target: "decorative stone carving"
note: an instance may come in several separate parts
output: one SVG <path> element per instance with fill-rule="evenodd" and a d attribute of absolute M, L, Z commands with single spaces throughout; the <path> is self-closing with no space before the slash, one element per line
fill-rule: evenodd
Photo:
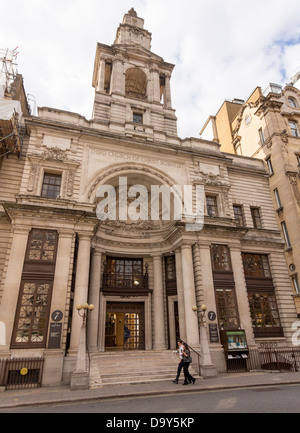
<path fill-rule="evenodd" d="M 67 160 L 67 156 L 65 151 L 62 150 L 57 147 L 53 147 L 46 150 L 40 155 L 43 160 L 57 160 L 63 162 L 64 162 Z"/>

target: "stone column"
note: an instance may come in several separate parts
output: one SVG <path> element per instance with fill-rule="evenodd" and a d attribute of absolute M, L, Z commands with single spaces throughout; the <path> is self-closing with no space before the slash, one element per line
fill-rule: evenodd
<path fill-rule="evenodd" d="M 153 262 L 154 284 L 154 288 L 153 292 L 154 304 L 154 349 L 158 350 L 161 349 L 166 349 L 165 334 L 164 310 L 163 293 L 163 287 L 162 264 L 162 255 L 153 256 Z"/>
<path fill-rule="evenodd" d="M 186 324 L 186 332 L 187 342 L 190 346 L 196 350 L 200 350 L 198 320 L 197 315 L 193 312 L 192 307 L 196 305 L 196 299 L 193 267 L 192 248 L 191 244 L 184 244 L 181 246 L 182 264 L 183 283 L 184 299 L 185 310 Z"/>
<path fill-rule="evenodd" d="M 69 285 L 71 255 L 73 243 L 73 231 L 63 230 L 59 229 L 59 237 L 53 286 L 52 299 L 50 313 L 50 319 L 52 312 L 59 310 L 65 313 L 66 307 L 66 302 Z M 44 351 L 44 359 L 45 357 L 44 365 L 42 386 L 47 386 L 60 385 L 62 376 L 64 356 L 64 352 L 61 347 L 59 348 L 53 349 L 48 349 Z M 62 320 L 63 326 L 67 326 L 65 315 Z"/>
<path fill-rule="evenodd" d="M 112 71 L 112 81 L 111 92 L 114 93 L 118 93 L 124 95 L 125 91 L 125 86 L 124 67 L 124 63 L 122 59 L 120 58 L 115 58 L 113 62 Z"/>
<path fill-rule="evenodd" d="M 170 80 L 170 76 L 166 75 L 165 78 L 165 84 L 164 101 L 164 106 L 167 108 L 172 108 L 171 95 Z"/>
<path fill-rule="evenodd" d="M 3 344 L 0 347 L 0 353 L 9 352 L 14 321 L 14 316 L 18 299 L 20 286 L 27 243 L 29 230 L 29 227 L 23 226 L 15 226 L 13 229 L 13 235 L 10 254 L 5 281 L 3 287 L 4 287 L 0 309 L 0 318 L 2 323 L 2 332 L 5 328 L 5 335 L 1 339 Z"/>
<path fill-rule="evenodd" d="M 204 299 L 204 303 L 207 307 L 207 311 L 213 311 L 217 314 L 217 310 L 215 298 L 215 294 L 213 278 L 212 266 L 211 259 L 210 245 L 206 244 L 202 244 L 199 246 L 199 250 L 201 266 L 202 282 Z M 217 319 L 213 322 L 217 323 Z"/>
<path fill-rule="evenodd" d="M 237 302 L 241 328 L 246 330 L 246 334 L 247 342 L 249 346 L 256 346 L 254 338 L 252 323 L 251 321 L 249 304 L 245 279 L 244 275 L 243 264 L 241 254 L 241 249 L 239 245 L 230 245 L 230 249 L 232 266 L 234 277 Z"/>
<path fill-rule="evenodd" d="M 151 75 L 151 81 L 152 93 L 151 91 L 152 97 L 152 101 L 158 103 L 160 102 L 160 85 L 159 70 L 153 67 L 150 71 Z"/>
<path fill-rule="evenodd" d="M 97 91 L 103 92 L 104 90 L 105 69 L 105 60 L 104 58 L 100 58 L 99 63 L 98 81 Z"/>
<path fill-rule="evenodd" d="M 184 300 L 183 283 L 182 266 L 182 262 L 181 251 L 182 250 L 178 249 L 175 251 L 176 273 L 177 292 L 178 308 L 179 318 L 180 338 L 185 341 L 186 341 L 186 326 L 185 309 Z"/>
<path fill-rule="evenodd" d="M 91 270 L 90 281 L 89 300 L 89 304 L 94 304 L 95 308 L 89 315 L 87 324 L 88 338 L 88 345 L 91 350 L 96 350 L 98 346 L 98 332 L 99 310 L 100 287 L 101 269 L 101 252 L 95 249 L 94 249 L 92 253 Z"/>
<path fill-rule="evenodd" d="M 79 235 L 79 241 L 76 273 L 75 286 L 74 303 L 72 319 L 71 337 L 69 353 L 77 352 L 79 341 L 81 325 L 82 325 L 82 319 L 79 315 L 76 308 L 77 304 L 82 304 L 88 302 L 88 288 L 89 276 L 90 258 L 91 238 L 90 234 L 83 233 Z"/>

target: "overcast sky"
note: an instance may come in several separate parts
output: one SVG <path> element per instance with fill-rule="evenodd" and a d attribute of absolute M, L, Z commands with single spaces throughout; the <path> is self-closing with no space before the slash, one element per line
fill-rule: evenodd
<path fill-rule="evenodd" d="M 175 65 L 171 81 L 172 101 L 178 120 L 178 134 L 182 137 L 199 137 L 199 132 L 209 115 L 215 114 L 225 99 L 246 99 L 257 85 L 265 89 L 269 82 L 285 85 L 295 73 L 300 71 L 300 0 L 185 0 L 78 0 L 1 0 L 0 48 L 12 50 L 18 46 L 18 72 L 24 76 L 26 93 L 34 95 L 38 107 L 47 106 L 79 113 L 89 119 L 92 115 L 94 89 L 91 84 L 97 42 L 113 45 L 117 28 L 125 13 L 133 6 L 139 16 L 145 20 L 144 28 L 152 33 L 152 51 Z"/>

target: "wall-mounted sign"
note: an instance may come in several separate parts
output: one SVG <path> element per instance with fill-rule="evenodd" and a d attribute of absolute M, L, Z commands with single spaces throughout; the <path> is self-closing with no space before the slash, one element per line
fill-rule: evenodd
<path fill-rule="evenodd" d="M 209 331 L 210 343 L 218 343 L 219 341 L 218 327 L 217 324 L 209 324 Z"/>
<path fill-rule="evenodd" d="M 60 348 L 61 335 L 62 331 L 62 323 L 50 323 L 50 331 L 48 343 L 48 348 L 52 348 L 50 349 L 56 348 Z"/>
<path fill-rule="evenodd" d="M 57 322 L 61 320 L 62 320 L 63 314 L 60 310 L 56 310 L 52 313 L 51 317 L 53 321 Z"/>
<path fill-rule="evenodd" d="M 211 312 L 208 312 L 207 316 L 209 320 L 214 321 L 216 318 L 216 313 L 213 311 L 209 311 Z"/>

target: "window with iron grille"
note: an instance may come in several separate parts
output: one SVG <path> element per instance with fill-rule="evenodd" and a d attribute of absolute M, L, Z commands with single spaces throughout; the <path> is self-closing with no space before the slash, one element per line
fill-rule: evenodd
<path fill-rule="evenodd" d="M 242 258 L 245 276 L 248 277 L 271 278 L 271 274 L 269 265 L 268 256 L 264 254 L 243 253 Z"/>
<path fill-rule="evenodd" d="M 33 229 L 30 233 L 25 257 L 26 261 L 32 261 L 36 263 L 40 262 L 45 263 L 54 262 L 56 257 L 57 241 L 57 233 L 56 231 L 40 229 Z"/>
<path fill-rule="evenodd" d="M 248 298 L 249 302 L 251 319 L 253 328 L 279 328 L 281 327 L 275 294 L 270 292 L 257 292 L 259 293 L 252 292 L 248 292 Z"/>
<path fill-rule="evenodd" d="M 222 245 L 212 244 L 211 247 L 211 255 L 212 259 L 213 271 L 232 271 L 230 256 L 230 251 L 227 245 Z"/>
<path fill-rule="evenodd" d="M 276 300 L 275 291 L 272 280 L 268 257 L 266 254 L 242 253 L 242 258 L 246 282 L 252 324 L 255 337 L 278 337 L 283 336 L 283 331 L 280 322 L 279 314 Z"/>
<path fill-rule="evenodd" d="M 220 327 L 225 329 L 231 328 L 235 328 L 235 329 L 239 326 L 239 322 L 237 304 L 236 300 L 235 289 L 231 288 L 217 288 L 215 289 L 218 318 Z"/>
<path fill-rule="evenodd" d="M 45 173 L 44 176 L 41 194 L 42 197 L 50 198 L 54 198 L 55 199 L 60 195 L 61 183 L 61 174 L 59 174 Z"/>
<path fill-rule="evenodd" d="M 48 320 L 52 287 L 52 281 L 29 279 L 22 281 L 17 310 L 12 347 L 45 347 L 48 324 Z"/>
<path fill-rule="evenodd" d="M 112 258 L 107 258 L 107 286 L 112 287 L 129 288 L 142 286 L 143 280 L 143 259 L 134 259 Z"/>
<path fill-rule="evenodd" d="M 46 341 L 48 328 L 49 312 L 50 308 L 55 268 L 58 238 L 58 234 L 55 230 L 36 229 L 32 229 L 29 235 L 27 245 L 16 312 L 11 346 L 19 348 L 36 347 L 46 347 Z"/>

